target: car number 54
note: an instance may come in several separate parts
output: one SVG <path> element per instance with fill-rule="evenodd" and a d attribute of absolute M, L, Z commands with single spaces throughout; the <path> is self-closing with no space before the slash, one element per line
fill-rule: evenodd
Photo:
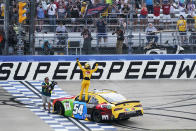
<path fill-rule="evenodd" d="M 75 103 L 77 104 L 74 105 L 73 114 L 76 115 L 77 114 L 82 115 L 83 113 L 83 111 L 84 105 L 80 104 Z"/>

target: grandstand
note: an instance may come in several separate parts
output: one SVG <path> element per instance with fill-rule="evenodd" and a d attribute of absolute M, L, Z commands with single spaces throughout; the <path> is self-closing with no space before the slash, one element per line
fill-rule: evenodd
<path fill-rule="evenodd" d="M 115 53 L 116 43 L 116 35 L 112 35 L 116 28 L 117 27 L 121 27 L 125 31 L 124 49 L 125 49 L 124 53 L 143 53 L 142 50 L 147 44 L 145 28 L 147 27 L 147 23 L 154 23 L 154 14 L 148 13 L 146 18 L 140 18 L 141 14 L 142 6 L 147 0 L 137 0 L 133 2 L 121 0 L 113 0 L 112 3 L 107 3 L 107 0 L 104 2 L 98 0 L 92 1 L 92 4 L 88 2 L 79 0 L 56 0 L 52 3 L 52 0 L 41 1 L 37 0 L 35 8 L 36 17 L 34 19 L 35 25 L 34 40 L 35 54 L 41 54 L 42 47 L 45 40 L 48 40 L 51 45 L 55 50 L 55 54 L 65 54 L 65 50 L 78 50 L 74 53 L 80 54 L 83 46 L 83 37 L 80 35 L 84 27 L 89 29 L 91 33 L 93 38 L 92 43 L 93 51 L 99 49 L 103 50 L 105 49 L 104 53 L 110 54 Z M 169 48 L 175 45 L 182 45 L 187 49 L 186 52 L 190 53 L 194 53 L 196 42 L 195 30 L 196 28 L 196 17 L 195 0 L 191 3 L 187 0 L 184 4 L 177 0 L 173 1 L 165 0 L 161 0 L 160 7 L 167 2 L 170 6 L 171 18 L 169 23 L 165 25 L 164 12 L 162 8 L 160 8 L 160 15 L 159 22 L 158 26 L 156 23 L 155 27 L 160 31 L 157 35 L 159 39 L 157 44 L 162 45 Z M 108 40 L 104 43 L 103 41 L 99 42 L 97 39 L 97 33 L 96 22 L 101 18 L 99 17 L 103 17 L 106 24 L 106 31 Z M 187 41 L 184 43 L 181 42 L 181 37 L 176 30 L 176 25 L 180 15 L 184 16 L 187 22 L 187 28 L 186 33 Z M 64 45 L 59 45 L 57 36 L 56 32 L 56 28 L 61 20 L 67 29 L 68 38 Z M 18 21 L 18 15 L 17 6 L 18 1 L 14 0 L 9 0 L 11 1 L 10 8 L 10 15 L 12 16 L 10 20 L 10 25 L 11 27 L 15 22 L 15 26 L 17 27 Z M 28 0 L 27 1 L 27 7 L 24 7 L 28 10 L 26 14 L 27 18 L 23 25 L 23 29 L 27 36 L 29 35 L 30 13 L 30 4 Z M 88 9 L 91 8 L 98 7 L 100 4 L 105 6 L 105 9 L 93 15 L 89 15 Z M 47 6 L 53 3 L 55 6 L 55 14 L 57 14 L 56 18 L 51 19 Z M 0 23 L 3 28 L 3 17 L 4 19 L 3 11 L 5 5 L 3 0 L 1 3 L 1 18 Z M 44 13 L 43 18 L 39 18 L 40 14 L 38 13 Z M 145 24 L 141 24 L 142 19 L 148 22 Z M 89 6 L 85 8 L 86 16 L 83 10 L 83 6 L 88 6 Z M 79 43 L 73 46 L 72 47 L 71 43 Z M 152 2 L 155 6 L 156 0 Z M 189 5 L 193 5 L 191 10 Z M 16 27 L 14 32 L 18 31 Z M 125 9 L 126 4 L 129 6 Z M 190 10 L 192 13 L 190 18 Z M 135 15 L 132 19 L 132 14 Z M 185 4 L 185 7 L 181 6 Z M 127 51 L 131 49 L 131 52 Z M 52 20 L 54 23 L 51 24 Z M 70 47 L 67 49 L 66 47 Z"/>

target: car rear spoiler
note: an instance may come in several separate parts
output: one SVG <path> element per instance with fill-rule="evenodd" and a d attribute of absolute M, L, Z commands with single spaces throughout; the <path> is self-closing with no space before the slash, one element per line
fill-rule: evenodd
<path fill-rule="evenodd" d="M 125 102 L 120 102 L 115 104 L 115 106 L 122 104 L 129 103 L 140 103 L 140 101 L 123 101 Z"/>

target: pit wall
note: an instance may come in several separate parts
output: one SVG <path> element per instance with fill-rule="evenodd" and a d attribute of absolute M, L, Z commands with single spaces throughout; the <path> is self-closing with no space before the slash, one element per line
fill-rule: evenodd
<path fill-rule="evenodd" d="M 53 80 L 65 80 L 79 80 L 82 78 L 82 74 L 76 62 L 76 58 L 80 58 L 79 59 L 82 65 L 88 62 L 93 69 L 96 63 L 99 64 L 97 72 L 93 73 L 92 79 L 105 80 L 129 80 L 156 79 L 196 79 L 196 55 L 102 55 L 96 56 L 0 56 L 0 81 L 16 81 L 20 80 L 22 81 L 29 80 L 27 81 L 38 80 L 43 80 L 46 76 Z"/>

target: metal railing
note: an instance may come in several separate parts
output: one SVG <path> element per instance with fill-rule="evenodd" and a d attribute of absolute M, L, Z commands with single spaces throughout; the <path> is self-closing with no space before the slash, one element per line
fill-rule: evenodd
<path fill-rule="evenodd" d="M 49 42 L 55 50 L 56 54 L 63 54 L 67 55 L 76 54 L 83 54 L 82 50 L 83 48 L 83 37 L 79 34 L 81 33 L 75 33 L 71 32 L 73 33 L 68 33 L 68 38 L 66 39 L 64 44 L 59 44 L 59 40 L 57 35 L 55 34 L 57 33 L 46 33 L 48 34 L 42 33 L 38 33 L 40 34 L 35 36 L 35 46 L 37 53 L 35 54 L 41 54 L 40 50 L 45 40 L 48 40 Z M 187 35 L 181 35 L 177 32 L 161 32 L 156 35 L 158 37 L 158 41 L 156 44 L 166 48 L 168 48 L 172 47 L 176 45 L 180 45 L 186 47 L 186 52 L 189 53 L 195 53 L 194 48 L 196 48 L 196 34 L 192 32 L 187 32 Z M 107 41 L 102 40 L 101 43 L 97 38 L 97 33 L 92 33 L 93 40 L 91 41 L 92 53 L 93 54 L 116 54 L 116 44 L 117 40 L 116 39 L 116 35 L 112 35 L 112 32 L 108 32 L 107 35 Z M 147 41 L 147 36 L 145 33 L 139 32 L 137 33 L 133 33 L 132 43 L 129 43 L 129 37 L 130 37 L 128 33 L 125 34 L 125 38 L 124 42 L 123 51 L 124 54 L 131 53 L 144 53 L 144 47 L 146 47 L 149 43 L 149 41 Z M 79 42 L 78 46 L 73 46 L 70 44 L 75 42 Z M 182 36 L 186 37 L 185 38 L 184 42 L 182 42 Z M 71 49 L 72 53 L 69 53 Z M 75 50 L 74 52 L 73 54 L 73 49 Z"/>

